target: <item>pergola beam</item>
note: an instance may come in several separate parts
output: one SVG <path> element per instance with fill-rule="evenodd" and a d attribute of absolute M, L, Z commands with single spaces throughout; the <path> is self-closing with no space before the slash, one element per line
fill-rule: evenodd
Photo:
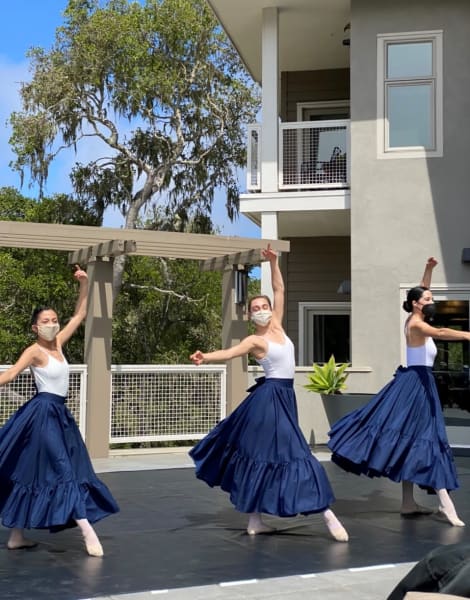
<path fill-rule="evenodd" d="M 264 260 L 261 255 L 261 249 L 253 249 L 247 251 L 239 252 L 211 258 L 212 259 L 207 259 L 201 263 L 201 270 L 205 271 L 216 270 L 220 271 L 225 269 L 225 267 L 238 264 L 247 266 L 250 265 L 258 264 Z"/>
<path fill-rule="evenodd" d="M 136 251 L 136 242 L 133 240 L 108 240 L 110 241 L 100 243 L 94 246 L 91 246 L 69 253 L 68 260 L 68 264 L 86 264 L 96 258 L 109 257 L 113 257 L 134 252 Z"/>
<path fill-rule="evenodd" d="M 265 248 L 268 242 L 277 252 L 289 252 L 289 242 L 284 240 L 272 240 L 202 234 L 180 233 L 144 230 L 68 225 L 5 221 L 0 221 L 0 246 L 74 252 L 109 241 L 118 240 L 127 241 L 131 236 L 136 245 L 135 255 L 169 258 L 179 258 L 203 261 L 236 253 Z"/>

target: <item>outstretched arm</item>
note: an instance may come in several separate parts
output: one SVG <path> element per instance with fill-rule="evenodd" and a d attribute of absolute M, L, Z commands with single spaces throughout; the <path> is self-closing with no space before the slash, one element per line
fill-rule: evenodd
<path fill-rule="evenodd" d="M 72 317 L 63 329 L 59 333 L 57 337 L 60 344 L 62 345 L 66 343 L 70 338 L 85 318 L 87 310 L 88 284 L 88 277 L 86 272 L 77 265 L 77 268 L 74 274 L 75 279 L 79 281 L 80 288 L 79 289 L 79 295 L 76 304 L 74 313 Z"/>
<path fill-rule="evenodd" d="M 417 321 L 411 321 L 409 327 L 411 332 L 419 333 L 422 336 L 448 341 L 470 341 L 470 331 L 461 331 L 450 328 L 440 328 L 434 327 L 423 321 Z"/>
<path fill-rule="evenodd" d="M 266 350 L 264 346 L 262 345 L 266 343 L 257 336 L 252 335 L 243 339 L 240 343 L 235 345 L 230 348 L 204 353 L 198 350 L 190 356 L 190 359 L 194 364 L 199 365 L 211 362 L 220 362 L 230 360 L 237 357 L 246 355 L 251 352 L 262 351 Z"/>
<path fill-rule="evenodd" d="M 34 354 L 34 349 L 30 346 L 24 351 L 15 364 L 5 371 L 0 374 L 0 386 L 6 385 L 15 379 L 20 373 L 33 364 Z"/>
<path fill-rule="evenodd" d="M 271 283 L 273 291 L 273 313 L 281 324 L 282 322 L 284 312 L 285 292 L 285 288 L 283 279 L 278 262 L 278 256 L 277 252 L 271 249 L 270 245 L 268 245 L 267 249 L 262 251 L 262 256 L 268 260 L 270 264 L 271 274 Z"/>
<path fill-rule="evenodd" d="M 429 257 L 426 263 L 425 268 L 420 285 L 422 287 L 430 288 L 431 284 L 432 274 L 434 267 L 438 264 L 437 260 L 433 257 Z"/>

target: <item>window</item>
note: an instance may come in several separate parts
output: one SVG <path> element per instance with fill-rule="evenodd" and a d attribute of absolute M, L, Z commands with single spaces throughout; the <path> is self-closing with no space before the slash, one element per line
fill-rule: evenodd
<path fill-rule="evenodd" d="M 310 365 L 314 362 L 326 362 L 333 353 L 337 362 L 351 362 L 350 341 L 350 303 L 299 303 L 299 365 Z"/>
<path fill-rule="evenodd" d="M 442 31 L 379 35 L 377 48 L 378 64 L 377 126 L 378 138 L 378 154 L 380 158 L 400 158 L 442 156 Z"/>

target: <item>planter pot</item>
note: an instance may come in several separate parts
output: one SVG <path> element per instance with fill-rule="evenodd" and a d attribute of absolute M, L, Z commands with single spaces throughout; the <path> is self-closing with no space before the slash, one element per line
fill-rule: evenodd
<path fill-rule="evenodd" d="M 337 394 L 321 395 L 325 411 L 330 427 L 344 416 L 361 407 L 368 403 L 374 396 L 374 394 L 352 393 L 344 393 L 342 394 Z"/>

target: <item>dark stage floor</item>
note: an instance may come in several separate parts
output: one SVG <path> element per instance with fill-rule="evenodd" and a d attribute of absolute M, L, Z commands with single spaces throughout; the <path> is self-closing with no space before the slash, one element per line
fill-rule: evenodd
<path fill-rule="evenodd" d="M 279 533 L 251 538 L 244 532 L 246 517 L 232 510 L 227 495 L 196 480 L 191 468 L 109 473 L 99 475 L 112 490 L 121 507 L 121 513 L 96 524 L 106 553 L 103 559 L 91 558 L 84 553 L 78 531 L 72 530 L 56 534 L 34 531 L 30 536 L 41 542 L 37 548 L 26 551 L 8 551 L 4 545 L 9 531 L 0 528 L 0 600 L 75 600 L 115 594 L 213 584 L 223 581 L 267 578 L 418 560 L 434 546 L 470 540 L 470 459 L 462 457 L 456 460 L 462 488 L 453 495 L 460 515 L 469 525 L 465 528 L 455 528 L 432 517 L 401 518 L 398 513 L 400 486 L 384 480 L 373 480 L 344 473 L 330 463 L 324 463 L 337 497 L 334 509 L 349 531 L 350 543 L 342 544 L 330 539 L 320 516 L 301 517 L 289 519 L 266 519 L 269 523 L 279 527 Z M 436 507 L 436 498 L 419 492 L 420 502 Z"/>

